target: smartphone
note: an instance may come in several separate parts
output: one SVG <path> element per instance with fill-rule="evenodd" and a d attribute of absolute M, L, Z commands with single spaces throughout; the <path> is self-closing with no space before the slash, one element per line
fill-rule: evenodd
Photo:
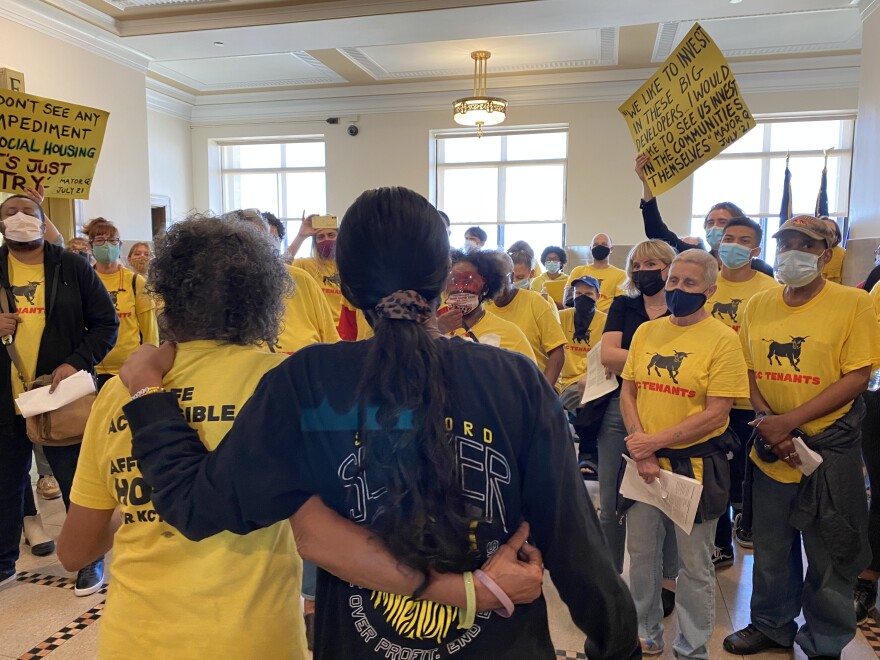
<path fill-rule="evenodd" d="M 337 216 L 333 215 L 320 215 L 312 217 L 312 226 L 316 229 L 337 229 L 338 225 Z"/>

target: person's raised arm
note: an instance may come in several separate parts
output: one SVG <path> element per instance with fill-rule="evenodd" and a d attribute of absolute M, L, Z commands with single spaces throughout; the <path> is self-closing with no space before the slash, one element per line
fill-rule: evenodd
<path fill-rule="evenodd" d="M 644 168 L 649 159 L 648 155 L 638 155 L 635 170 L 643 185 L 643 193 L 644 197 L 640 205 L 646 237 L 650 239 L 656 239 L 663 240 L 680 252 L 695 247 L 682 241 L 679 236 L 669 229 L 662 219 L 658 206 L 656 198 L 650 190 Z"/>
<path fill-rule="evenodd" d="M 308 216 L 303 216 L 299 230 L 295 237 L 291 240 L 286 252 L 286 258 L 292 261 L 295 257 L 305 240 L 312 237 L 317 233 L 312 224 L 312 220 L 317 214 L 312 214 Z"/>

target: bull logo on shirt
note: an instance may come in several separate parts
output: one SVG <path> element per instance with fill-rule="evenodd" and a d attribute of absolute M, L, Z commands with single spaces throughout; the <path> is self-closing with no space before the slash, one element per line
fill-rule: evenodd
<path fill-rule="evenodd" d="M 333 286 L 336 288 L 340 288 L 341 280 L 338 272 L 332 275 L 328 276 L 327 275 L 323 276 L 323 281 L 325 285 Z"/>
<path fill-rule="evenodd" d="M 673 383 L 678 384 L 677 377 L 681 364 L 685 358 L 691 355 L 690 353 L 677 351 L 673 350 L 673 355 L 669 356 L 660 355 L 659 353 L 647 353 L 652 356 L 648 366 L 648 374 L 650 375 L 652 368 L 655 369 L 657 376 L 661 376 L 660 369 L 666 369 L 670 378 L 672 379 Z"/>
<path fill-rule="evenodd" d="M 724 313 L 728 315 L 730 321 L 735 322 L 737 321 L 738 308 L 743 299 L 732 299 L 727 303 L 716 302 L 713 307 L 711 313 L 712 317 L 716 317 L 716 313 L 718 314 L 718 318 L 723 318 Z"/>
<path fill-rule="evenodd" d="M 110 297 L 117 312 L 119 311 L 118 308 L 118 297 L 119 291 L 108 291 Z"/>
<path fill-rule="evenodd" d="M 13 295 L 18 299 L 18 298 L 23 296 L 29 304 L 34 305 L 37 289 L 42 282 L 36 281 L 29 281 L 27 285 L 21 286 L 12 285 L 11 287 Z"/>
<path fill-rule="evenodd" d="M 787 343 L 783 343 L 772 340 L 762 339 L 762 341 L 770 343 L 767 358 L 772 366 L 774 358 L 777 365 L 781 366 L 780 357 L 787 358 L 791 366 L 795 371 L 800 372 L 798 366 L 801 360 L 801 347 L 809 336 L 797 337 L 789 335 L 792 341 Z"/>

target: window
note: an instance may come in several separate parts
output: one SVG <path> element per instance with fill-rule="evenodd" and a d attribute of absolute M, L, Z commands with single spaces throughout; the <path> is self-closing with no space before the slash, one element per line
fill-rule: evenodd
<path fill-rule="evenodd" d="M 282 249 L 286 249 L 290 239 L 298 232 L 303 213 L 326 213 L 326 192 L 325 147 L 322 136 L 275 142 L 221 142 L 221 170 L 224 212 L 245 208 L 255 208 L 272 213 L 285 223 L 286 235 Z M 310 242 L 306 240 L 296 256 L 308 256 L 311 248 Z"/>
<path fill-rule="evenodd" d="M 794 214 L 814 214 L 824 160 L 824 150 L 828 150 L 827 168 L 828 180 L 827 188 L 829 216 L 837 220 L 845 237 L 848 220 L 848 198 L 852 152 L 854 120 L 850 118 L 804 119 L 760 123 L 746 135 L 694 173 L 691 234 L 702 237 L 704 218 L 711 206 L 721 201 L 731 201 L 741 207 L 748 216 L 760 222 L 764 230 L 763 258 L 771 263 L 775 260 L 776 242 L 771 236 L 779 229 L 779 214 L 782 198 L 786 155 L 790 155 L 789 168 L 791 172 L 792 210 Z"/>
<path fill-rule="evenodd" d="M 473 132 L 446 132 L 434 134 L 435 164 L 434 200 L 437 207 L 449 215 L 451 222 L 451 241 L 454 246 L 463 246 L 465 229 L 476 224 L 488 233 L 487 248 L 506 247 L 518 240 L 526 240 L 538 255 L 547 245 L 564 245 L 567 153 L 567 129 L 559 127 L 518 131 L 486 131 L 481 139 Z"/>

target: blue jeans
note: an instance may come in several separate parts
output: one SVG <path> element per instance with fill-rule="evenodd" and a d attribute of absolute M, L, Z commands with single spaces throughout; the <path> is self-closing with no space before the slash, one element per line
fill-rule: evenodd
<path fill-rule="evenodd" d="M 618 475 L 622 460 L 621 455 L 626 452 L 625 436 L 626 432 L 620 411 L 620 402 L 618 396 L 610 399 L 598 436 L 598 455 L 600 502 L 599 521 L 606 544 L 611 553 L 613 562 L 619 574 L 623 572 L 624 557 L 627 529 L 624 524 L 625 516 L 617 515 Z M 663 548 L 663 579 L 675 579 L 678 575 L 678 556 L 675 536 L 672 531 L 673 523 L 665 518 L 664 526 L 666 532 Z"/>
<path fill-rule="evenodd" d="M 717 520 L 694 524 L 690 535 L 685 534 L 679 527 L 674 527 L 681 570 L 676 588 L 676 608 L 680 630 L 672 646 L 679 657 L 706 660 L 708 656 L 708 642 L 714 626 L 715 608 L 715 572 L 711 559 Z M 627 513 L 628 545 L 630 560 L 630 587 L 637 613 L 640 637 L 662 647 L 663 637 L 661 590 L 661 560 L 659 555 L 667 533 L 664 521 L 670 521 L 658 508 L 637 501 Z"/>
<path fill-rule="evenodd" d="M 817 530 L 813 527 L 802 533 L 789 524 L 789 517 L 797 495 L 798 485 L 780 483 L 765 475 L 760 469 L 754 468 L 753 489 L 753 535 L 754 545 L 753 590 L 751 600 L 751 621 L 760 631 L 778 643 L 789 647 L 795 640 L 807 655 L 837 656 L 856 634 L 856 623 L 853 605 L 853 583 L 836 571 Z M 808 562 L 806 578 L 803 577 L 801 537 Z M 802 608 L 806 622 L 799 630 L 795 620 Z"/>
<path fill-rule="evenodd" d="M 314 601 L 316 598 L 317 576 L 317 567 L 314 563 L 303 560 L 302 584 L 301 593 L 305 599 Z"/>

